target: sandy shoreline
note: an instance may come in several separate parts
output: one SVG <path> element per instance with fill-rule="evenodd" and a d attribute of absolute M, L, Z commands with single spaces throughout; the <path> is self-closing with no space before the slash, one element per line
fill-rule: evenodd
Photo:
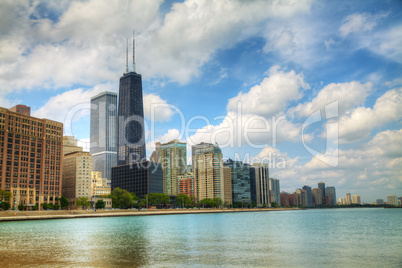
<path fill-rule="evenodd" d="M 95 212 L 92 210 L 71 210 L 49 211 L 0 211 L 0 222 L 11 221 L 41 220 L 60 219 L 86 218 L 101 217 L 111 217 L 134 216 L 170 215 L 185 214 L 215 213 L 251 212 L 272 211 L 300 210 L 297 208 L 263 208 L 259 209 L 189 209 L 161 209 L 143 210 L 139 211 L 135 209 L 131 210 L 98 210 Z"/>

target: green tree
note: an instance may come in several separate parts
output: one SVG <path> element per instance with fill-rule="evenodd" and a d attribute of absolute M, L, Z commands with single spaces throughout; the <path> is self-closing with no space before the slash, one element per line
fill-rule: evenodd
<path fill-rule="evenodd" d="M 12 205 L 8 202 L 4 202 L 0 203 L 0 208 L 4 210 L 9 210 L 11 206 Z"/>
<path fill-rule="evenodd" d="M 12 196 L 12 193 L 3 189 L 0 189 L 0 202 L 4 202 L 9 201 Z"/>
<path fill-rule="evenodd" d="M 87 197 L 80 197 L 82 198 L 78 198 L 76 201 L 76 206 L 79 207 L 83 207 L 81 208 L 85 209 L 91 205 L 91 203 L 89 202 Z"/>
<path fill-rule="evenodd" d="M 104 201 L 102 200 L 104 199 L 101 199 L 97 201 L 95 205 L 95 208 L 98 209 L 104 209 L 106 205 Z"/>
<path fill-rule="evenodd" d="M 150 193 L 148 196 L 148 202 L 149 204 L 157 206 L 158 205 L 163 205 L 170 203 L 170 199 L 169 195 L 161 193 Z"/>
<path fill-rule="evenodd" d="M 175 199 L 175 204 L 179 206 L 184 207 L 188 206 L 191 202 L 191 200 L 189 196 L 185 194 L 181 193 L 182 194 L 178 194 Z"/>
<path fill-rule="evenodd" d="M 123 189 L 119 188 L 115 188 L 111 193 L 112 200 L 112 204 L 113 208 L 126 208 L 132 205 L 133 201 L 132 197 L 129 192 Z"/>
<path fill-rule="evenodd" d="M 60 205 L 58 204 L 54 204 L 53 207 L 53 209 L 58 210 L 60 209 Z"/>
<path fill-rule="evenodd" d="M 221 198 L 218 197 L 214 197 L 212 200 L 214 204 L 213 203 L 214 207 L 219 207 L 221 206 L 223 202 Z"/>
<path fill-rule="evenodd" d="M 275 202 L 271 202 L 271 207 L 276 208 L 280 207 L 279 204 L 278 204 Z"/>
<path fill-rule="evenodd" d="M 60 201 L 60 205 L 63 210 L 63 208 L 65 209 L 69 207 L 69 201 L 67 200 L 68 199 L 62 196 L 59 200 Z"/>
<path fill-rule="evenodd" d="M 18 210 L 22 211 L 23 209 L 24 211 L 24 206 L 25 208 L 24 204 L 19 204 L 18 206 Z"/>
<path fill-rule="evenodd" d="M 135 205 L 133 206 L 138 207 L 139 205 L 140 198 L 138 197 L 137 196 L 134 192 L 131 192 L 130 194 L 132 201 L 132 205 Z"/>

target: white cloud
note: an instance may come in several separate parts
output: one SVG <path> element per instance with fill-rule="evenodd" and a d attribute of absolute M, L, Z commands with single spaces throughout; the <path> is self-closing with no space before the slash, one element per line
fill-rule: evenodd
<path fill-rule="evenodd" d="M 274 66 L 269 71 L 269 77 L 265 78 L 260 85 L 253 86 L 248 92 L 244 93 L 240 92 L 236 97 L 230 99 L 227 106 L 227 111 L 236 111 L 238 108 L 238 103 L 241 103 L 242 112 L 248 114 L 255 114 L 265 116 L 271 116 L 284 111 L 291 101 L 299 100 L 303 94 L 303 90 L 311 88 L 304 80 L 303 74 L 296 74 L 293 70 L 287 73 L 280 71 L 278 66 Z"/>
<path fill-rule="evenodd" d="M 143 98 L 144 108 L 144 116 L 147 118 L 152 119 L 156 121 L 168 121 L 172 117 L 174 113 L 172 109 L 168 107 L 170 106 L 169 105 L 166 100 L 163 100 L 160 96 L 153 94 L 145 94 Z"/>
<path fill-rule="evenodd" d="M 356 13 L 350 15 L 343 19 L 342 25 L 340 26 L 339 30 L 342 37 L 345 37 L 351 33 L 370 31 L 378 24 L 380 20 L 388 16 L 388 14 L 386 13 L 382 13 L 373 15 L 366 13 Z"/>
<path fill-rule="evenodd" d="M 373 108 L 359 107 L 340 117 L 339 122 L 339 143 L 347 143 L 352 142 L 366 138 L 370 136 L 372 130 L 378 127 L 384 126 L 385 124 L 398 121 L 402 119 L 402 87 L 397 89 L 389 90 L 382 96 L 378 98 Z M 336 133 L 329 133 L 329 137 L 334 137 Z"/>
<path fill-rule="evenodd" d="M 347 83 L 332 83 L 324 87 L 317 95 L 314 99 L 309 102 L 298 104 L 296 107 L 289 109 L 289 114 L 293 116 L 296 115 L 300 117 L 307 117 L 311 115 L 318 110 L 323 108 L 327 105 L 336 101 L 338 101 L 339 105 L 339 114 L 343 114 L 347 111 L 360 105 L 364 103 L 372 88 L 373 83 L 369 82 L 364 84 L 354 81 Z"/>
<path fill-rule="evenodd" d="M 264 156 L 269 158 L 273 154 L 279 155 L 278 160 L 282 155 L 290 164 L 285 168 L 281 168 L 275 167 L 270 170 L 270 176 L 280 179 L 281 183 L 281 190 L 292 192 L 304 185 L 308 185 L 314 187 L 320 181 L 324 181 L 327 185 L 336 186 L 337 197 L 344 196 L 346 192 L 351 192 L 362 196 L 363 201 L 371 202 L 378 198 L 384 197 L 391 194 L 396 194 L 402 190 L 402 130 L 388 130 L 379 133 L 368 143 L 358 149 L 340 150 L 328 150 L 325 155 L 326 158 L 330 158 L 339 157 L 339 164 L 337 168 L 332 167 L 313 157 L 306 164 L 301 164 L 299 158 L 289 158 L 286 153 L 281 153 L 278 149 L 269 147 L 261 151 L 258 157 Z"/>

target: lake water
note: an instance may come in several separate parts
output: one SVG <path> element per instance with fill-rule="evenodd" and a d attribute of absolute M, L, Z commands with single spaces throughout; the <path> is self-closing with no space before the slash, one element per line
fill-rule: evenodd
<path fill-rule="evenodd" d="M 340 209 L 292 211 L 230 213 L 209 214 L 100 218 L 9 222 L 0 223 L 0 267 L 23 266 L 64 267 L 169 266 L 204 266 L 290 267 L 402 267 L 402 209 L 357 208 L 359 209 Z"/>

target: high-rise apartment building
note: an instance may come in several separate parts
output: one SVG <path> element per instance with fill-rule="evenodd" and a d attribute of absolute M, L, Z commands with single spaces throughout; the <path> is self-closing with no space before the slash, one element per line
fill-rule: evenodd
<path fill-rule="evenodd" d="M 127 72 L 120 78 L 119 95 L 118 120 L 118 165 L 124 165 L 137 162 L 141 162 L 146 160 L 146 148 L 145 144 L 144 121 L 143 96 L 142 93 L 142 80 L 141 75 L 134 72 Z"/>
<path fill-rule="evenodd" d="M 93 158 L 93 170 L 102 172 L 102 176 L 107 179 L 109 186 L 111 183 L 111 167 L 116 166 L 117 162 L 118 122 L 117 99 L 117 94 L 112 92 L 103 92 L 91 98 L 90 123 L 90 152 Z"/>
<path fill-rule="evenodd" d="M 280 196 L 280 183 L 278 179 L 274 178 L 270 178 L 269 181 L 269 188 L 271 200 L 271 203 L 274 202 L 278 204 L 279 205 L 281 205 Z"/>
<path fill-rule="evenodd" d="M 179 192 L 179 176 L 185 175 L 187 165 L 186 154 L 186 143 L 179 142 L 179 140 L 173 140 L 169 142 L 164 144 L 156 143 L 157 150 L 152 154 L 151 160 L 159 163 L 162 165 L 163 173 L 163 190 L 165 194 L 172 196 L 176 196 Z"/>
<path fill-rule="evenodd" d="M 192 147 L 194 153 L 192 157 L 193 159 L 193 166 L 195 189 L 195 194 L 197 199 L 200 200 L 207 198 L 212 198 L 217 197 L 221 198 L 223 202 L 229 201 L 224 199 L 224 179 L 223 168 L 222 153 L 220 148 L 216 145 L 211 144 L 207 143 L 201 143 Z"/>
<path fill-rule="evenodd" d="M 360 195 L 352 195 L 352 204 L 361 204 Z"/>
<path fill-rule="evenodd" d="M 376 204 L 379 205 L 383 205 L 384 204 L 384 200 L 382 199 L 376 199 Z"/>
<path fill-rule="evenodd" d="M 186 173 L 186 174 L 179 176 L 178 175 L 179 185 L 179 193 L 182 193 L 188 195 L 189 197 L 194 196 L 195 196 L 194 187 L 194 174 L 192 173 Z"/>
<path fill-rule="evenodd" d="M 224 196 L 223 201 L 224 199 L 227 204 L 233 204 L 233 198 L 232 179 L 232 172 L 230 167 L 223 167 L 224 179 Z"/>
<path fill-rule="evenodd" d="M 62 192 L 62 185 L 61 181 L 62 173 L 62 146 L 63 124 L 58 122 L 46 119 L 41 119 L 30 116 L 30 108 L 24 105 L 18 105 L 10 109 L 0 107 L 0 189 L 4 189 L 12 193 L 13 197 L 10 201 L 13 208 L 21 204 L 28 206 L 32 206 L 36 205 L 40 208 L 40 203 L 48 203 L 57 204 Z"/>
<path fill-rule="evenodd" d="M 387 197 L 387 204 L 397 206 L 398 204 L 398 200 L 396 195 L 390 195 L 388 196 Z"/>
<path fill-rule="evenodd" d="M 350 193 L 346 193 L 346 204 L 348 205 L 352 204 L 351 195 Z"/>
<path fill-rule="evenodd" d="M 269 191 L 269 169 L 268 164 L 254 163 L 250 169 L 251 182 L 254 178 L 254 183 L 251 184 L 255 187 L 253 192 L 255 192 L 255 198 L 254 202 L 256 202 L 257 207 L 263 207 L 265 203 L 267 207 L 268 206 L 271 206 L 271 203 Z"/>
<path fill-rule="evenodd" d="M 326 187 L 326 196 L 329 203 L 328 204 L 333 206 L 336 205 L 336 194 L 335 187 L 331 187 L 333 186 L 329 187 Z"/>
<path fill-rule="evenodd" d="M 239 161 L 235 161 L 231 159 L 226 160 L 223 166 L 231 168 L 231 175 L 232 193 L 233 203 L 238 202 L 251 204 L 251 199 L 250 176 L 250 166 Z"/>
<path fill-rule="evenodd" d="M 302 191 L 302 198 L 303 206 L 310 207 L 312 207 L 312 194 L 311 187 L 307 186 L 303 186 Z"/>
<path fill-rule="evenodd" d="M 312 190 L 313 204 L 314 206 L 321 205 L 322 205 L 322 194 L 320 189 L 319 188 L 315 188 L 313 189 Z"/>
<path fill-rule="evenodd" d="M 296 198 L 297 207 L 298 206 L 302 206 L 303 204 L 303 200 L 302 189 L 298 188 L 297 188 L 294 194 Z"/>

